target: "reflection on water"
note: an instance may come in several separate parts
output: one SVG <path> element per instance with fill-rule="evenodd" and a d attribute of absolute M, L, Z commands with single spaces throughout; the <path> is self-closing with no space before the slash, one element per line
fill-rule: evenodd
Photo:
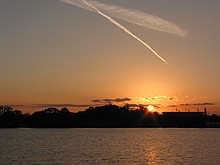
<path fill-rule="evenodd" d="M 147 159 L 149 163 L 150 164 L 154 164 L 155 163 L 157 159 L 156 158 L 157 154 L 156 156 L 157 152 L 156 154 L 156 149 L 154 145 L 150 145 L 149 147 L 148 145 L 148 152 L 146 154 Z"/>
<path fill-rule="evenodd" d="M 0 164 L 156 164 L 201 164 L 214 165 L 219 163 L 220 159 L 220 129 L 165 129 L 134 128 L 130 129 L 0 129 Z"/>

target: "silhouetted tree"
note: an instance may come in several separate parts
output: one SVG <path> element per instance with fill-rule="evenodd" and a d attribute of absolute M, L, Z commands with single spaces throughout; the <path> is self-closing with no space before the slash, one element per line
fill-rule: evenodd
<path fill-rule="evenodd" d="M 71 112 L 67 109 L 69 108 L 63 107 L 65 108 L 61 108 L 60 112 L 63 113 L 69 113 Z"/>
<path fill-rule="evenodd" d="M 13 110 L 14 109 L 9 106 L 0 106 L 0 114 L 11 113 Z"/>
<path fill-rule="evenodd" d="M 81 111 L 76 113 L 70 112 L 66 107 L 59 109 L 51 107 L 44 110 L 35 112 L 31 115 L 32 114 L 23 114 L 21 110 L 15 110 L 8 106 L 0 106 L 0 127 L 25 127 L 56 128 L 93 127 L 206 127 L 204 126 L 213 127 L 220 127 L 220 116 L 215 115 L 209 116 L 202 115 L 202 112 L 187 112 L 183 113 L 177 112 L 172 112 L 161 115 L 156 112 L 149 112 L 146 108 L 142 107 L 136 110 L 131 110 L 128 105 L 120 107 L 116 105 L 109 104 L 107 105 L 87 108 L 85 111 Z"/>
<path fill-rule="evenodd" d="M 17 127 L 21 126 L 25 123 L 25 119 L 24 115 L 23 115 L 21 110 L 14 110 L 9 106 L 0 106 L 0 127 Z"/>

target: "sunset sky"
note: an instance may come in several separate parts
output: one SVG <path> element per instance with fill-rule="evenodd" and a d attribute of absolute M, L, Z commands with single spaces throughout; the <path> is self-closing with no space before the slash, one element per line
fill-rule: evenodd
<path fill-rule="evenodd" d="M 180 110 L 201 111 L 206 107 L 212 113 L 220 114 L 220 23 L 220 0 L 97 0 L 96 4 L 112 5 L 132 11 L 139 11 L 148 15 L 152 15 L 167 21 L 178 27 L 186 33 L 184 35 L 172 34 L 173 28 L 168 32 L 139 25 L 116 17 L 114 13 L 98 8 L 102 12 L 115 20 L 153 48 L 157 53 L 169 63 L 168 65 L 158 58 L 146 47 L 102 16 L 87 6 L 88 10 L 56 0 L 0 0 L 0 105 L 8 105 L 20 109 L 24 112 L 31 112 L 49 107 L 67 107 L 72 111 L 82 110 L 90 106 L 101 105 L 110 103 L 119 105 L 130 104 L 134 105 L 155 105 L 155 110 L 159 112 Z M 94 4 L 91 0 L 87 2 Z M 81 2 L 80 0 L 74 2 Z"/>

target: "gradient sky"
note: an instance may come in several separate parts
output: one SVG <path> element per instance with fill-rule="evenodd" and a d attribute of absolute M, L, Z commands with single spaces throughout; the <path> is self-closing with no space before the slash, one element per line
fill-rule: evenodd
<path fill-rule="evenodd" d="M 145 47 L 104 18 L 96 13 L 63 3 L 57 0 L 0 0 L 0 105 L 9 105 L 27 111 L 36 111 L 48 106 L 68 106 L 72 111 L 85 108 L 90 105 L 99 105 L 107 103 L 116 103 L 120 105 L 127 103 L 134 104 L 155 104 L 159 112 L 178 109 L 182 111 L 189 108 L 192 112 L 207 106 L 211 113 L 220 113 L 220 40 L 220 0 L 97 0 L 102 3 L 109 3 L 126 8 L 139 10 L 167 20 L 177 25 L 188 32 L 187 36 L 183 37 L 143 27 L 115 18 L 120 23 L 154 48 L 171 65 L 166 65 Z"/>

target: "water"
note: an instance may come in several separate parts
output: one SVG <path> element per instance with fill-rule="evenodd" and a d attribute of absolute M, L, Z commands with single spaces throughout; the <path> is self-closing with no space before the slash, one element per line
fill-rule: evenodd
<path fill-rule="evenodd" d="M 145 128 L 124 128 L 122 129 L 0 129 L 0 164 L 61 164 L 83 164 L 81 165 L 92 164 L 145 164 L 156 165 L 160 164 L 173 165 L 180 164 L 217 165 L 220 161 L 220 129 L 167 129 L 157 128 L 153 129 Z"/>

